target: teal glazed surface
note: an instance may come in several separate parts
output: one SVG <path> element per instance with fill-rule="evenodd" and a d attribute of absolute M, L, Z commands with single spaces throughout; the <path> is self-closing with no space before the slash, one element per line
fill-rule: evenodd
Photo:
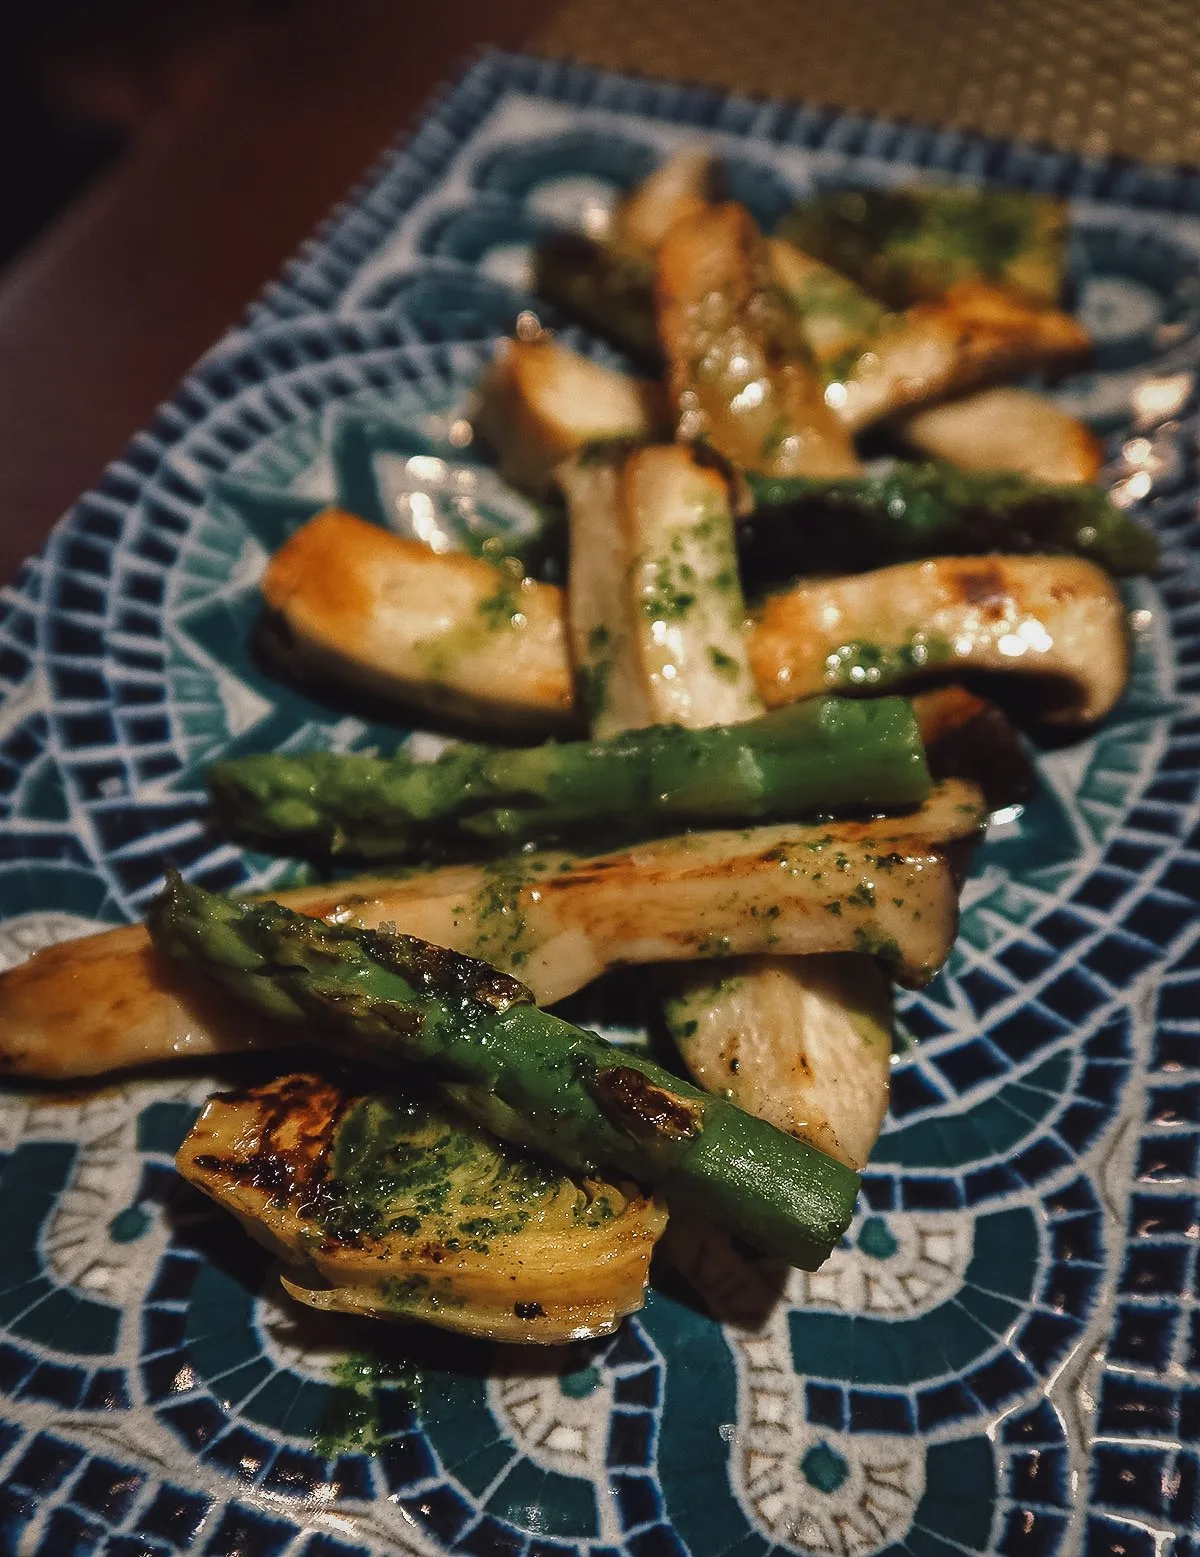
<path fill-rule="evenodd" d="M 495 342 L 528 307 L 529 246 L 547 227 L 586 219 L 683 141 L 704 137 L 725 157 L 731 189 L 768 225 L 804 189 L 841 179 L 996 178 L 1069 196 L 1075 301 L 1100 341 L 1095 364 L 1056 392 L 1108 438 L 1107 480 L 1164 538 L 1162 574 L 1130 587 L 1135 676 L 1115 714 L 1086 741 L 1043 754 L 1039 798 L 995 826 L 965 890 L 962 934 L 947 973 L 905 1003 L 891 1108 L 849 1237 L 819 1273 L 787 1273 L 685 1231 L 642 1312 L 611 1339 L 530 1356 L 314 1315 L 286 1305 L 267 1257 L 175 1175 L 171 1158 L 212 1081 L 192 1074 L 55 1097 L 0 1091 L 0 1556 L 362 1557 L 452 1551 L 487 1557 L 782 1557 L 782 1553 L 1161 1557 L 1194 1552 L 1200 1424 L 1197 1168 L 1200 1116 L 1197 793 L 1200 764 L 1200 596 L 1195 565 L 1200 297 L 1200 180 L 497 56 L 479 62 L 200 367 L 0 599 L 0 963 L 16 963 L 43 944 L 138 916 L 169 863 L 212 888 L 271 887 L 294 869 L 232 848 L 205 827 L 201 774 L 215 756 L 274 747 L 358 749 L 396 735 L 270 680 L 250 650 L 266 556 L 307 516 L 334 498 L 376 522 L 455 545 L 535 536 L 541 516 L 504 487 L 467 439 L 469 392 Z M 582 1013 L 608 1030 L 637 1028 L 633 988 Z M 608 361 L 600 346 L 566 326 L 567 341 Z"/>

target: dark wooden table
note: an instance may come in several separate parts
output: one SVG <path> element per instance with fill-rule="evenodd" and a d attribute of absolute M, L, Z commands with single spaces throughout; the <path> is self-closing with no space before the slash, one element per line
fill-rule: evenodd
<path fill-rule="evenodd" d="M 386 143 L 415 119 L 429 94 L 483 44 L 517 48 L 552 8 L 553 0 L 452 0 L 417 7 L 402 0 L 309 0 L 256 32 L 211 81 L 146 131 L 128 156 L 0 278 L 0 583 L 7 581 L 77 494 L 91 484 L 199 355 L 218 337 Z"/>

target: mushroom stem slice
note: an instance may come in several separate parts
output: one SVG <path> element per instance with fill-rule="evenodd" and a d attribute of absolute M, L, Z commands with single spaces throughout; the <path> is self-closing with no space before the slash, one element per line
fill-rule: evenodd
<path fill-rule="evenodd" d="M 502 566 L 460 553 L 440 553 L 332 508 L 297 530 L 269 562 L 262 582 L 272 652 L 284 665 L 446 715 L 507 728 L 560 726 L 570 720 L 573 698 L 560 590 L 523 577 L 518 565 Z"/>
<path fill-rule="evenodd" d="M 985 813 L 975 786 L 948 780 L 919 808 L 902 816 L 818 825 L 779 824 L 741 830 L 692 833 L 590 858 L 561 852 L 524 854 L 483 866 L 464 866 L 300 888 L 275 895 L 301 914 L 373 928 L 387 925 L 519 975 L 541 1004 L 553 1004 L 614 967 L 744 955 L 790 955 L 859 950 L 877 956 L 906 982 L 925 983 L 947 957 L 957 926 L 957 891 L 948 847 L 978 835 Z M 257 1019 L 244 1019 L 158 958 L 141 926 L 130 926 L 47 948 L 0 976 L 0 1073 L 53 1078 L 93 1076 L 135 1066 L 296 1041 Z"/>
<path fill-rule="evenodd" d="M 609 369 L 544 337 L 504 342 L 480 386 L 474 420 L 477 429 L 498 455 L 501 474 L 515 487 L 540 497 L 554 489 L 554 470 L 565 458 L 592 445 L 619 441 L 644 442 L 670 425 L 661 386 Z"/>
<path fill-rule="evenodd" d="M 767 598 L 750 641 L 755 677 L 769 707 L 830 690 L 866 695 L 936 677 L 957 677 L 977 671 L 1038 677 L 1045 721 L 1056 724 L 1085 724 L 1100 719 L 1112 708 L 1128 680 L 1129 650 L 1125 611 L 1112 579 L 1101 568 L 1076 557 L 992 556 L 975 558 L 939 558 L 805 584 Z"/>
<path fill-rule="evenodd" d="M 858 1170 L 865 1165 L 886 1114 L 892 1043 L 892 996 L 889 978 L 873 959 L 853 952 L 792 958 L 753 958 L 665 970 L 665 1019 L 691 1075 L 707 1090 L 730 1097 L 741 1107 Z"/>
<path fill-rule="evenodd" d="M 1009 471 L 1043 483 L 1082 483 L 1096 480 L 1104 460 L 1103 446 L 1092 431 L 1045 396 L 1012 386 L 988 389 L 915 412 L 901 423 L 901 435 L 916 450 L 969 471 Z"/>
<path fill-rule="evenodd" d="M 747 210 L 730 202 L 674 224 L 657 254 L 657 301 L 659 332 L 667 362 L 667 382 L 677 410 L 679 436 L 686 441 L 706 440 L 736 467 L 775 476 L 849 474 L 859 469 L 848 434 L 830 409 L 798 322 L 770 277 L 765 244 Z"/>

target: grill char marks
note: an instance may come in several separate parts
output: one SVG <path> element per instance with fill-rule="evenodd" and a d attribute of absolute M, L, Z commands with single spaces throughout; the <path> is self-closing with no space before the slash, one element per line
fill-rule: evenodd
<path fill-rule="evenodd" d="M 310 1219 L 318 1214 L 325 1189 L 331 1148 L 338 1125 L 353 1100 L 337 1085 L 314 1074 L 289 1075 L 268 1085 L 216 1095 L 215 1101 L 231 1106 L 244 1105 L 254 1110 L 255 1129 L 237 1137 L 234 1151 L 227 1155 L 200 1153 L 194 1159 L 196 1168 L 207 1175 L 222 1176 L 252 1189 L 301 1201 L 300 1214 Z"/>

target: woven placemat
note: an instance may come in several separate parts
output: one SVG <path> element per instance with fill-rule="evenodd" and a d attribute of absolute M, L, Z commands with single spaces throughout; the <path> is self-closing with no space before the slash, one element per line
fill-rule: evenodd
<path fill-rule="evenodd" d="M 950 126 L 1045 143 L 1095 156 L 1117 154 L 1156 162 L 1200 164 L 1200 0 L 567 0 L 532 41 L 535 51 L 598 66 L 709 84 L 751 93 L 796 98 L 928 125 Z"/>

